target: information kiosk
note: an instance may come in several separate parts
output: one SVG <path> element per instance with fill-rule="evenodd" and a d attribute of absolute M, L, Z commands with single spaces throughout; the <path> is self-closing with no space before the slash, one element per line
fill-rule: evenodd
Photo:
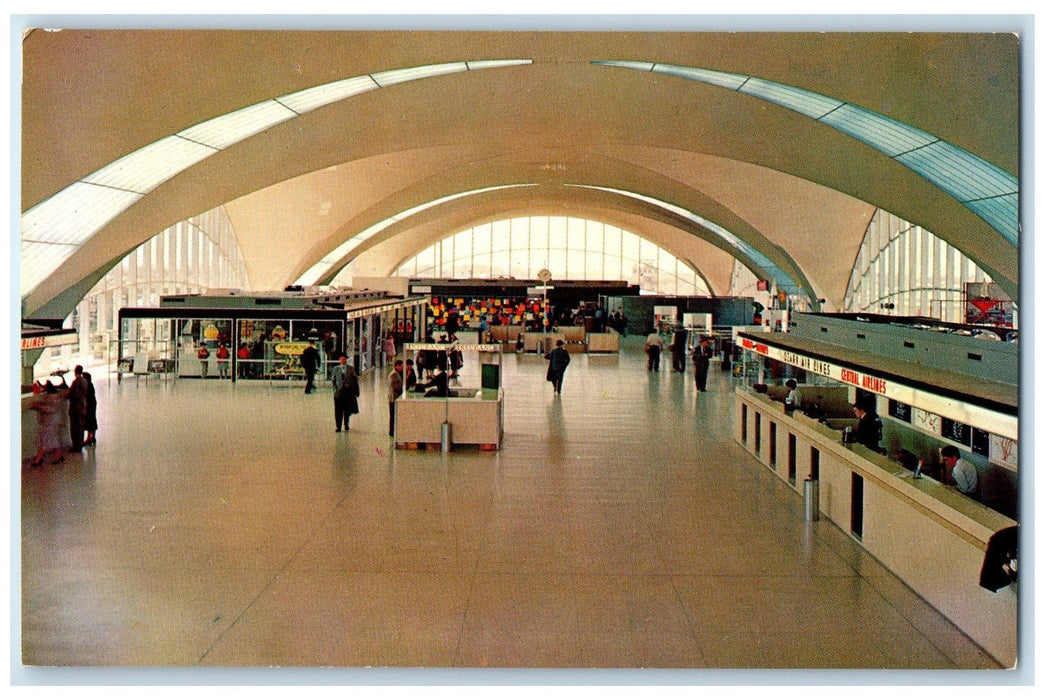
<path fill-rule="evenodd" d="M 416 367 L 418 353 L 447 353 L 460 352 L 464 358 L 464 364 L 458 376 L 450 380 L 446 397 L 406 391 L 396 400 L 395 443 L 397 449 L 438 449 L 448 450 L 453 446 L 468 445 L 477 447 L 481 450 L 500 450 L 503 433 L 503 409 L 504 393 L 501 384 L 501 344 L 476 344 L 408 343 L 403 347 L 406 357 L 415 359 Z"/>

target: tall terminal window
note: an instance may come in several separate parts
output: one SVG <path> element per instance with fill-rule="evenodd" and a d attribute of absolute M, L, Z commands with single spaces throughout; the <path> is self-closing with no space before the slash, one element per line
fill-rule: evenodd
<path fill-rule="evenodd" d="M 88 367 L 109 362 L 109 343 L 117 337 L 118 310 L 125 307 L 157 306 L 162 295 L 203 292 L 216 289 L 248 289 L 249 285 L 245 263 L 236 237 L 224 208 L 220 207 L 171 226 L 143 243 L 107 272 L 84 297 L 74 310 L 66 324 L 77 329 L 80 341 L 77 345 L 47 349 L 36 363 L 34 373 L 37 377 L 47 376 L 53 369 L 69 369 L 77 363 Z"/>
<path fill-rule="evenodd" d="M 403 262 L 393 274 L 404 277 L 481 278 L 513 277 L 517 279 L 535 279 L 539 270 L 548 269 L 554 279 L 589 280 L 623 280 L 639 285 L 642 293 L 668 295 L 709 295 L 710 291 L 695 269 L 668 251 L 633 233 L 601 222 L 570 217 L 548 216 L 529 216 L 498 221 L 470 228 L 447 237 Z"/>
<path fill-rule="evenodd" d="M 934 317 L 947 322 L 961 323 L 966 321 L 965 294 L 966 285 L 989 283 L 992 279 L 971 260 L 947 243 L 930 232 L 880 209 L 871 220 L 856 258 L 845 299 L 845 311 Z"/>

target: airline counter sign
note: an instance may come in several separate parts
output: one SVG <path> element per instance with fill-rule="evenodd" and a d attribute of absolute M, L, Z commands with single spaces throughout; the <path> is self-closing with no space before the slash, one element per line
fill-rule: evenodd
<path fill-rule="evenodd" d="M 48 347 L 56 347 L 66 345 L 75 344 L 78 340 L 78 334 L 74 331 L 69 332 L 42 336 L 21 337 L 21 351 L 42 349 Z"/>
<path fill-rule="evenodd" d="M 1018 440 L 1018 420 L 1016 416 L 1005 414 L 949 397 L 918 389 L 855 370 L 755 341 L 741 336 L 738 341 L 743 348 L 785 363 L 868 391 L 968 425 L 979 427 L 1012 440 Z"/>
<path fill-rule="evenodd" d="M 740 342 L 742 347 L 773 359 L 779 360 L 787 364 L 875 393 L 885 395 L 889 393 L 889 386 L 888 381 L 882 378 L 835 365 L 831 363 L 741 337 Z"/>

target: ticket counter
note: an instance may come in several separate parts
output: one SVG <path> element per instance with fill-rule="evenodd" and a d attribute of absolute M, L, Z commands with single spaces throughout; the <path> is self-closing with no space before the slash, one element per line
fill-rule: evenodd
<path fill-rule="evenodd" d="M 901 319 L 799 314 L 790 333 L 739 332 L 737 340 L 746 358 L 757 370 L 757 382 L 749 383 L 746 372 L 735 392 L 735 439 L 770 470 L 806 498 L 806 510 L 824 514 L 1005 666 L 1017 663 L 1018 589 L 1010 572 L 989 580 L 1002 567 L 994 561 L 998 542 L 1011 536 L 1018 526 L 1018 383 L 1016 346 L 976 336 L 978 329 L 931 327 Z M 842 440 L 843 429 L 855 422 L 850 404 L 857 400 L 876 410 L 882 429 L 879 445 L 885 454 Z M 945 445 L 955 449 L 977 472 L 977 488 L 970 497 L 934 477 L 950 481 L 939 457 Z M 797 379 L 804 404 L 814 397 L 811 415 L 785 410 L 782 385 L 786 377 Z M 918 478 L 898 460 L 918 458 L 930 472 Z M 1016 558 L 1015 548 L 1005 547 L 1004 557 Z"/>
<path fill-rule="evenodd" d="M 734 438 L 776 475 L 800 493 L 807 477 L 819 480 L 819 512 L 855 538 L 869 552 L 1004 665 L 1012 666 L 1017 660 L 1017 597 L 1011 587 L 995 593 L 979 586 L 981 569 L 990 536 L 1017 522 L 926 476 L 917 480 L 897 463 L 860 445 L 842 444 L 841 431 L 800 413 L 785 414 L 783 405 L 766 395 L 736 388 Z"/>

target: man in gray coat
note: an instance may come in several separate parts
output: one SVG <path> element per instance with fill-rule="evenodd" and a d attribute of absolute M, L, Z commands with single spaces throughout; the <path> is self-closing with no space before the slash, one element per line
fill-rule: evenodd
<path fill-rule="evenodd" d="M 358 399 L 360 392 L 357 374 L 352 366 L 347 365 L 347 357 L 342 354 L 339 359 L 339 364 L 335 366 L 331 374 L 331 381 L 334 394 L 334 401 L 336 432 L 341 432 L 343 424 L 345 431 L 349 431 L 349 422 L 351 415 L 358 413 Z"/>

